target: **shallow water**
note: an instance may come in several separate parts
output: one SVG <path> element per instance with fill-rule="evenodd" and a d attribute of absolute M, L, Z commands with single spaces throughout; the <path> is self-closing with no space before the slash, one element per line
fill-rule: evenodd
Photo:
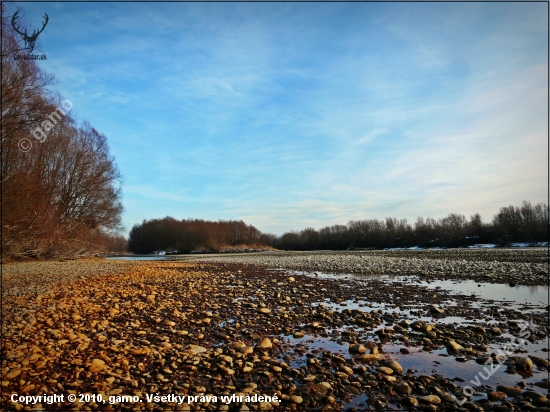
<path fill-rule="evenodd" d="M 472 400 L 485 399 L 487 390 L 495 390 L 497 385 L 523 386 L 527 389 L 546 394 L 549 390 L 534 385 L 545 381 L 549 372 L 536 366 L 531 374 L 508 373 L 506 364 L 480 365 L 472 358 L 450 355 L 445 347 L 430 351 L 424 351 L 422 347 L 408 346 L 399 342 L 381 344 L 378 338 L 373 334 L 374 330 L 392 326 L 383 321 L 373 330 L 365 330 L 355 326 L 356 340 L 361 343 L 376 342 L 386 357 L 390 357 L 400 363 L 405 371 L 410 369 L 416 375 L 426 375 L 441 374 L 469 392 L 475 390 Z M 548 301 L 548 286 L 510 286 L 506 284 L 481 283 L 470 280 L 446 280 L 426 281 L 416 276 L 407 276 L 340 274 L 317 272 L 311 273 L 295 271 L 288 271 L 288 275 L 305 274 L 316 278 L 351 281 L 352 285 L 367 285 L 371 281 L 384 281 L 384 283 L 395 283 L 396 288 L 405 288 L 409 285 L 425 287 L 437 293 L 445 292 L 448 297 L 445 301 L 444 306 L 467 305 L 480 308 L 495 307 L 517 310 L 525 314 L 546 312 Z M 410 314 L 428 303 L 424 301 L 402 307 L 394 304 L 356 299 L 350 299 L 337 303 L 327 300 L 319 303 L 332 310 L 357 309 L 367 313 L 376 310 L 385 313 L 397 313 L 411 321 L 422 320 L 438 324 L 451 324 L 469 326 L 480 323 L 479 319 L 470 319 L 458 316 L 449 316 L 436 318 L 426 315 Z M 329 351 L 348 359 L 352 357 L 348 350 L 349 344 L 341 340 L 342 335 L 331 336 L 332 329 L 327 327 L 325 336 L 307 334 L 302 338 L 296 339 L 291 336 L 279 337 L 287 346 L 287 352 L 293 355 L 289 363 L 295 368 L 305 366 L 308 354 L 312 357 L 312 350 Z M 548 359 L 549 338 L 541 339 L 533 343 L 505 333 L 502 336 L 507 342 L 489 344 L 486 354 L 501 353 L 507 357 L 520 356 L 536 356 Z M 344 408 L 364 408 L 368 395 L 364 394 L 344 401 Z M 409 354 L 400 353 L 401 348 L 408 348 Z M 505 351 L 512 349 L 518 349 L 515 353 Z M 488 318 L 483 323 L 494 323 Z M 300 351 L 294 352 L 297 347 Z M 345 329 L 337 329 L 341 332 Z"/>
<path fill-rule="evenodd" d="M 458 281 L 454 280 L 438 280 L 431 282 L 425 282 L 416 283 L 426 286 L 431 289 L 435 289 L 439 288 L 462 294 L 469 295 L 473 294 L 482 299 L 489 300 L 502 300 L 515 302 L 519 304 L 537 304 L 548 305 L 548 286 L 525 286 L 521 285 L 511 286 L 507 284 L 502 284 L 482 283 L 471 280 Z"/>
<path fill-rule="evenodd" d="M 519 305 L 531 304 L 537 306 L 549 304 L 549 286 L 527 286 L 519 285 L 511 286 L 507 284 L 498 284 L 482 282 L 477 282 L 473 280 L 442 280 L 426 281 L 416 276 L 373 275 L 328 273 L 322 272 L 309 272 L 289 271 L 289 275 L 296 274 L 302 274 L 313 277 L 324 279 L 331 279 L 338 280 L 340 279 L 367 282 L 370 280 L 383 280 L 386 282 L 398 282 L 402 285 L 412 284 L 420 286 L 424 286 L 431 289 L 440 289 L 448 291 L 452 294 L 470 295 L 474 295 L 478 298 L 490 301 L 506 301 L 513 302 Z"/>
<path fill-rule="evenodd" d="M 164 256 L 152 255 L 150 256 L 119 256 L 107 257 L 108 260 L 134 260 L 141 261 L 146 260 L 144 261 L 159 260 L 164 260 L 173 259 L 173 256 Z"/>
<path fill-rule="evenodd" d="M 508 385 L 513 386 L 522 385 L 537 392 L 546 394 L 549 390 L 533 385 L 548 378 L 548 372 L 535 367 L 533 372 L 523 376 L 517 373 L 510 374 L 506 372 L 506 364 L 481 365 L 470 359 L 465 362 L 457 361 L 456 357 L 448 354 L 446 348 L 430 351 L 425 351 L 417 347 L 408 347 L 403 344 L 388 343 L 383 345 L 380 353 L 386 358 L 390 358 L 400 363 L 404 371 L 410 370 L 416 375 L 432 375 L 436 373 L 441 374 L 449 379 L 454 380 L 457 385 L 463 388 L 470 387 L 476 390 L 472 400 L 484 398 L 490 386 L 494 391 L 497 385 Z M 305 366 L 308 359 L 307 355 L 319 357 L 320 353 L 313 354 L 312 351 L 329 351 L 347 359 L 353 358 L 348 349 L 350 344 L 343 342 L 337 342 L 333 338 L 307 335 L 302 338 L 294 338 L 290 336 L 280 336 L 280 340 L 291 347 L 285 351 L 285 355 L 290 354 L 292 358 L 288 363 L 293 369 Z M 535 343 L 524 342 L 514 347 L 504 344 L 490 344 L 487 353 L 502 353 L 511 356 L 523 356 L 532 355 L 548 359 L 548 353 L 543 351 L 550 343 L 548 338 Z M 344 402 L 346 407 L 360 407 L 360 404 L 368 399 L 368 395 L 360 395 Z M 409 349 L 410 353 L 405 355 L 399 351 L 403 348 Z M 519 349 L 518 353 L 511 353 L 513 349 Z M 301 349 L 300 353 L 291 350 Z"/>

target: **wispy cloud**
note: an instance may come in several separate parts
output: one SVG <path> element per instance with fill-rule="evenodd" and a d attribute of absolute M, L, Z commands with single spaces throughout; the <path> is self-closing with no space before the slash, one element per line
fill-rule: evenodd
<path fill-rule="evenodd" d="M 547 199 L 548 45 L 547 4 L 535 3 L 24 3 L 30 14 L 50 13 L 50 25 L 40 38 L 49 59 L 41 64 L 58 78 L 57 88 L 74 103 L 74 113 L 105 133 L 127 183 L 123 186 L 126 228 L 145 218 L 166 216 L 222 219 L 241 218 L 267 231 L 278 232 L 310 226 L 316 227 L 363 218 L 441 216 L 450 212 L 481 213 L 488 220 L 500 206 L 528 199 L 535 202 Z"/>

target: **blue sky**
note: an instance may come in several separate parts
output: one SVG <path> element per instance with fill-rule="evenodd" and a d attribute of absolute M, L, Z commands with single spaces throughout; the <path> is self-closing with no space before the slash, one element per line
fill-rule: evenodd
<path fill-rule="evenodd" d="M 61 3 L 18 3 L 31 26 L 39 26 L 44 11 L 51 18 L 40 38 L 41 50 L 48 58 L 38 64 L 57 78 L 56 89 L 73 103 L 73 113 L 79 121 L 87 120 L 106 136 L 123 176 L 124 223 L 127 230 L 143 220 L 170 215 L 177 218 L 242 219 L 266 232 L 276 233 L 370 218 L 399 217 L 414 222 L 417 216 L 442 217 L 452 212 L 470 215 L 478 211 L 488 221 L 500 207 L 522 201 L 545 202 L 548 195 L 548 3 Z"/>

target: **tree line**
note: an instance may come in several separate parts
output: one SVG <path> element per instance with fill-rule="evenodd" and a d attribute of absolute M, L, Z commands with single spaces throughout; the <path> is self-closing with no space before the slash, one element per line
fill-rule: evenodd
<path fill-rule="evenodd" d="M 245 224 L 242 220 L 237 221 L 233 220 L 226 221 L 222 220 L 216 222 L 194 219 L 184 220 L 178 220 L 171 217 L 160 219 L 145 220 L 140 224 L 134 225 L 129 234 L 128 241 L 129 250 L 134 253 L 145 254 L 159 251 L 188 253 L 194 251 L 219 251 L 227 247 L 267 245 L 264 235 L 254 226 Z"/>
<path fill-rule="evenodd" d="M 72 102 L 63 99 L 52 88 L 55 77 L 42 71 L 34 60 L 20 59 L 26 52 L 24 45 L 11 26 L 10 19 L 15 11 L 10 5 L 2 3 L 2 86 L 1 95 L 2 107 L 1 132 L 2 256 L 8 258 L 65 256 L 76 255 L 104 250 L 108 244 L 120 243 L 121 215 L 121 176 L 114 158 L 110 155 L 106 137 L 86 121 L 79 125 L 70 113 Z"/>
<path fill-rule="evenodd" d="M 382 220 L 373 219 L 367 220 L 351 221 L 346 225 L 334 225 L 324 227 L 318 230 L 307 228 L 300 231 L 289 231 L 278 237 L 271 237 L 270 245 L 278 249 L 293 250 L 316 250 L 320 249 L 341 250 L 359 248 L 369 248 L 430 247 L 452 247 L 469 246 L 482 243 L 492 243 L 503 245 L 515 242 L 549 242 L 549 215 L 548 206 L 542 203 L 534 206 L 525 200 L 521 206 L 502 207 L 490 223 L 483 222 L 478 212 L 466 220 L 465 215 L 452 213 L 442 219 L 425 218 L 419 217 L 414 224 L 408 223 L 406 219 L 386 218 Z"/>
<path fill-rule="evenodd" d="M 300 231 L 289 231 L 280 236 L 263 233 L 253 226 L 241 221 L 221 221 L 216 222 L 195 219 L 179 220 L 169 217 L 161 219 L 144 220 L 141 224 L 136 224 L 130 232 L 128 240 L 129 250 L 135 253 L 143 254 L 161 251 L 185 253 L 196 251 L 208 252 L 219 251 L 229 247 L 244 246 L 263 247 L 267 246 L 282 250 L 315 250 L 376 249 L 402 247 L 453 247 L 468 246 L 481 243 L 493 243 L 504 245 L 514 242 L 547 242 L 549 234 L 548 205 L 540 203 L 534 206 L 526 201 L 520 206 L 510 206 L 501 208 L 490 223 L 483 222 L 481 216 L 477 213 L 466 219 L 464 215 L 452 213 L 442 219 L 425 218 L 419 217 L 413 225 L 409 224 L 406 219 L 388 218 L 381 220 L 376 219 L 351 221 L 346 225 L 331 225 L 319 229 L 307 228 Z"/>

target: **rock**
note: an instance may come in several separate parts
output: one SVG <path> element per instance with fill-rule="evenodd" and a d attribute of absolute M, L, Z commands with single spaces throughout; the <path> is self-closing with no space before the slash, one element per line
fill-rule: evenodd
<path fill-rule="evenodd" d="M 303 398 L 301 396 L 295 395 L 291 395 L 290 398 L 290 402 L 294 403 L 295 404 L 301 404 L 303 402 Z"/>
<path fill-rule="evenodd" d="M 448 351 L 453 353 L 458 351 L 463 350 L 463 347 L 456 342 L 452 339 L 448 339 L 445 343 L 445 347 L 446 347 Z"/>
<path fill-rule="evenodd" d="M 528 357 L 520 357 L 515 360 L 514 365 L 517 370 L 528 372 L 532 371 L 534 365 L 532 360 Z"/>
<path fill-rule="evenodd" d="M 340 380 L 344 381 L 348 379 L 348 375 L 346 373 L 339 371 L 335 372 L 334 375 L 338 377 Z"/>
<path fill-rule="evenodd" d="M 430 313 L 431 312 L 435 314 L 443 314 L 445 312 L 444 309 L 438 308 L 437 306 L 433 305 L 432 305 L 430 309 Z"/>
<path fill-rule="evenodd" d="M 377 361 L 381 360 L 381 356 L 378 354 L 364 354 L 356 358 L 361 362 L 370 362 Z"/>
<path fill-rule="evenodd" d="M 335 398 L 332 396 L 327 396 L 325 399 L 325 403 L 331 405 L 336 403 L 336 398 Z"/>
<path fill-rule="evenodd" d="M 263 401 L 265 402 L 260 402 L 259 407 L 258 405 L 258 410 L 263 411 L 273 411 L 274 409 L 273 405 L 271 403 L 267 402 Z"/>
<path fill-rule="evenodd" d="M 531 391 L 524 391 L 522 394 L 523 398 L 531 400 L 532 403 L 537 406 L 546 406 L 548 409 L 549 403 L 549 401 L 547 397 L 543 394 L 537 392 Z"/>
<path fill-rule="evenodd" d="M 398 325 L 404 328 L 408 328 L 410 324 L 410 321 L 406 320 L 403 320 L 399 322 Z"/>
<path fill-rule="evenodd" d="M 387 361 L 383 361 L 382 364 L 387 367 L 392 369 L 393 371 L 397 373 L 401 373 L 403 369 L 402 367 L 397 361 L 393 360 L 389 360 Z"/>
<path fill-rule="evenodd" d="M 427 395 L 425 396 L 417 396 L 417 399 L 422 402 L 425 402 L 431 404 L 437 404 L 441 403 L 441 400 L 439 396 L 435 395 Z"/>
<path fill-rule="evenodd" d="M 130 350 L 130 354 L 137 356 L 146 355 L 147 355 L 152 351 L 148 348 L 146 347 L 142 347 L 144 348 L 134 349 Z"/>
<path fill-rule="evenodd" d="M 247 355 L 253 353 L 254 349 L 252 346 L 247 346 L 243 347 L 239 350 L 243 355 Z"/>
<path fill-rule="evenodd" d="M 271 312 L 271 310 L 267 308 L 261 308 L 260 307 L 259 312 L 265 314 L 270 314 Z"/>
<path fill-rule="evenodd" d="M 324 395 L 331 389 L 330 384 L 327 388 L 327 386 L 320 383 L 318 383 L 320 384 L 310 383 L 305 386 L 307 391 L 313 393 L 317 395 Z"/>
<path fill-rule="evenodd" d="M 487 393 L 487 395 L 488 399 L 492 402 L 498 401 L 502 401 L 507 399 L 507 395 L 503 392 L 499 391 L 494 391 Z"/>
<path fill-rule="evenodd" d="M 490 363 L 491 356 L 487 354 L 483 354 L 475 359 L 475 362 L 481 365 Z"/>
<path fill-rule="evenodd" d="M 341 364 L 340 369 L 341 371 L 348 375 L 353 375 L 353 373 L 354 373 L 352 369 L 346 366 L 342 365 Z"/>
<path fill-rule="evenodd" d="M 15 369 L 7 373 L 4 377 L 4 378 L 9 380 L 14 378 L 18 376 L 21 372 L 21 370 L 19 369 Z"/>
<path fill-rule="evenodd" d="M 509 396 L 513 396 L 514 397 L 521 394 L 522 393 L 522 389 L 518 387 L 515 387 L 507 385 L 498 385 L 496 389 L 498 390 L 496 391 L 502 392 Z"/>
<path fill-rule="evenodd" d="M 502 334 L 501 330 L 499 329 L 501 328 L 495 327 L 491 327 L 490 330 L 491 334 L 498 336 Z"/>
<path fill-rule="evenodd" d="M 409 405 L 410 406 L 417 406 L 419 405 L 419 401 L 416 398 L 412 397 L 409 396 L 404 399 L 405 403 Z"/>
<path fill-rule="evenodd" d="M 530 355 L 529 357 L 533 362 L 536 366 L 541 367 L 548 367 L 549 365 L 549 360 L 544 358 L 533 356 Z"/>
<path fill-rule="evenodd" d="M 352 353 L 362 354 L 366 352 L 366 348 L 362 345 L 360 344 L 353 344 L 349 346 L 349 352 Z"/>
<path fill-rule="evenodd" d="M 382 366 L 382 367 L 375 368 L 377 369 L 375 370 L 381 373 L 386 375 L 390 375 L 393 374 L 393 370 L 391 368 Z"/>
<path fill-rule="evenodd" d="M 233 350 L 239 351 L 243 348 L 246 347 L 246 344 L 240 341 L 236 341 L 238 342 L 233 342 L 229 344 L 228 345 L 229 348 Z"/>
<path fill-rule="evenodd" d="M 290 277 L 286 280 L 288 280 L 288 282 L 295 282 L 295 278 L 294 277 Z"/>
<path fill-rule="evenodd" d="M 96 359 L 93 359 L 90 366 L 89 367 L 90 372 L 95 373 L 99 373 L 105 371 L 107 368 L 104 360 L 95 358 Z"/>
<path fill-rule="evenodd" d="M 207 349 L 201 346 L 194 346 L 186 351 L 187 354 L 194 355 L 207 352 Z"/>
<path fill-rule="evenodd" d="M 293 334 L 293 338 L 297 339 L 302 338 L 305 336 L 303 332 L 299 331 L 298 331 Z"/>
<path fill-rule="evenodd" d="M 272 346 L 272 342 L 267 338 L 264 338 L 258 343 L 257 347 L 264 349 L 271 349 L 273 345 Z"/>
<path fill-rule="evenodd" d="M 420 329 L 425 332 L 430 332 L 434 330 L 436 326 L 437 325 L 431 324 L 426 324 Z"/>
<path fill-rule="evenodd" d="M 405 382 L 399 382 L 394 385 L 393 388 L 397 393 L 405 395 L 410 395 L 412 392 L 412 388 Z"/>

